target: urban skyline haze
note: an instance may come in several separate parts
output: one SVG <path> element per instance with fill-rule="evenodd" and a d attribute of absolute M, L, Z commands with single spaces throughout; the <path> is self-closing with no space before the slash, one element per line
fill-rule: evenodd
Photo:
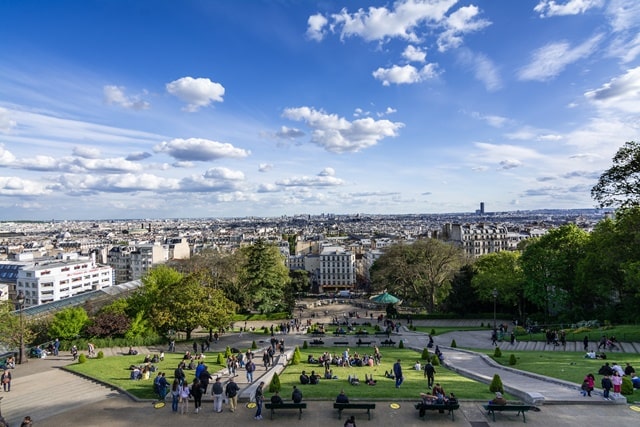
<path fill-rule="evenodd" d="M 637 140 L 640 109 L 640 2 L 628 0 L 459 1 L 455 0 L 341 1 L 129 1 L 67 0 L 48 2 L 25 0 L 0 4 L 0 220 L 240 217 L 332 213 L 392 214 L 474 212 L 483 200 L 488 211 L 593 208 L 590 190 L 625 141 Z"/>

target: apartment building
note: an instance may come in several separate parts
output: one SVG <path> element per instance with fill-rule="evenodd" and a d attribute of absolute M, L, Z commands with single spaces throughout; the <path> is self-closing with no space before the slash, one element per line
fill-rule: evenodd
<path fill-rule="evenodd" d="M 104 289 L 113 285 L 113 269 L 109 266 L 103 266 L 95 263 L 95 257 L 83 259 L 40 261 L 36 261 L 33 265 L 24 267 L 17 272 L 16 295 L 22 291 L 25 296 L 25 307 L 33 306 L 41 304 L 60 300 L 89 291 Z"/>
<path fill-rule="evenodd" d="M 325 246 L 321 251 L 319 257 L 319 266 L 317 279 L 321 292 L 332 292 L 342 290 L 352 290 L 356 283 L 355 253 L 338 246 Z"/>
<path fill-rule="evenodd" d="M 510 237 L 507 227 L 502 225 L 486 224 L 481 223 L 477 224 L 465 224 L 447 223 L 442 226 L 442 231 L 440 238 L 445 241 L 454 243 L 462 247 L 466 254 L 473 257 L 479 257 L 486 254 L 508 250 L 510 246 Z"/>

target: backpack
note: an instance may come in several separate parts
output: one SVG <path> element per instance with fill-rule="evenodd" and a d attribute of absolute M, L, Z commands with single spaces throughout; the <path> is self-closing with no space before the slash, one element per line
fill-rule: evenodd
<path fill-rule="evenodd" d="M 245 366 L 247 372 L 253 372 L 255 370 L 255 366 L 253 362 L 251 361 L 249 361 Z"/>

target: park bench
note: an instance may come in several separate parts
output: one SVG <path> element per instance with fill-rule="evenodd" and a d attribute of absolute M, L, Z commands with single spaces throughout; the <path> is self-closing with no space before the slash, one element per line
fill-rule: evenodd
<path fill-rule="evenodd" d="M 341 416 L 343 410 L 348 409 L 346 410 L 355 409 L 365 409 L 368 415 L 368 419 L 371 420 L 370 410 L 375 409 L 376 405 L 375 403 L 334 403 L 334 409 L 338 409 L 339 420 Z"/>
<path fill-rule="evenodd" d="M 451 417 L 452 421 L 454 421 L 454 410 L 459 410 L 460 406 L 458 402 L 452 404 L 448 403 L 440 403 L 424 404 L 421 402 L 415 403 L 415 408 L 419 411 L 422 407 L 426 410 L 433 411 L 437 410 L 440 412 L 448 411 L 448 413 Z"/>
<path fill-rule="evenodd" d="M 273 415 L 276 409 L 295 409 L 299 410 L 299 419 L 301 419 L 302 414 L 302 410 L 307 408 L 307 403 L 290 403 L 290 402 L 275 404 L 277 403 L 271 403 L 267 402 L 269 403 L 265 403 L 265 408 L 270 410 L 271 417 L 269 418 L 273 419 Z"/>
<path fill-rule="evenodd" d="M 342 345 L 346 346 L 350 344 L 349 343 L 348 341 L 336 341 L 332 344 L 337 345 Z"/>
<path fill-rule="evenodd" d="M 334 331 L 333 334 L 336 335 L 342 335 L 342 336 L 346 335 L 346 332 L 344 331 Z"/>
<path fill-rule="evenodd" d="M 374 334 L 379 336 L 382 335 L 390 335 L 385 331 L 376 331 Z"/>
<path fill-rule="evenodd" d="M 372 343 L 372 341 L 366 341 L 358 340 L 356 343 L 357 346 L 359 347 L 363 345 L 370 346 Z"/>
<path fill-rule="evenodd" d="M 324 341 L 318 339 L 314 339 L 314 340 L 310 342 L 310 345 L 324 345 Z"/>
<path fill-rule="evenodd" d="M 314 331 L 310 333 L 312 334 L 311 335 L 315 337 L 322 336 L 326 335 L 325 334 L 324 332 L 318 331 Z"/>
<path fill-rule="evenodd" d="M 525 412 L 529 411 L 532 407 L 530 405 L 520 404 L 513 404 L 499 405 L 487 404 L 482 406 L 486 409 L 488 414 L 491 414 L 493 417 L 493 421 L 495 421 L 495 411 L 502 412 L 517 412 L 517 416 L 518 415 L 522 414 L 523 418 L 523 422 L 527 423 L 526 422 Z"/>
<path fill-rule="evenodd" d="M 395 346 L 395 342 L 391 340 L 385 340 L 381 342 L 381 346 L 386 347 L 390 347 Z"/>

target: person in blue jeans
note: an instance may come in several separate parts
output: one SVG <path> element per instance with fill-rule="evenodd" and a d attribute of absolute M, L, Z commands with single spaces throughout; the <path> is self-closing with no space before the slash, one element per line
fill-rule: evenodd
<path fill-rule="evenodd" d="M 401 360 L 399 358 L 396 363 L 393 366 L 393 370 L 395 378 L 395 384 L 396 388 L 399 388 L 403 381 L 404 380 L 402 372 L 401 364 Z"/>
<path fill-rule="evenodd" d="M 613 386 L 612 382 L 609 375 L 605 375 L 602 379 L 601 381 L 601 385 L 603 389 L 603 398 L 606 400 L 611 400 L 609 396 L 610 396 L 610 391 Z"/>
<path fill-rule="evenodd" d="M 180 382 L 178 378 L 176 378 L 173 382 L 171 387 L 172 403 L 172 411 L 174 412 L 178 412 L 178 407 L 180 391 Z"/>
<path fill-rule="evenodd" d="M 264 395 L 263 396 L 263 391 L 264 381 L 261 381 L 257 388 L 255 392 L 256 413 L 254 418 L 257 420 L 261 420 L 262 418 L 261 411 L 262 413 L 262 407 Z"/>

